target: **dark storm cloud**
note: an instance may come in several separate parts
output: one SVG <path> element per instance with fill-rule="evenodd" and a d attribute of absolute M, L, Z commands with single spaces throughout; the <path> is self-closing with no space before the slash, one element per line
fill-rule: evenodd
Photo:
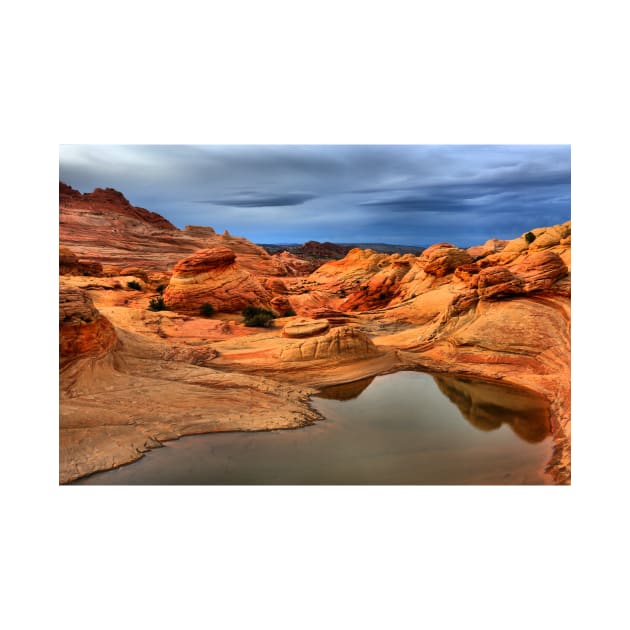
<path fill-rule="evenodd" d="M 197 203 L 207 203 L 217 205 L 236 207 L 276 207 L 300 205 L 309 200 L 316 198 L 316 196 L 311 194 L 297 193 L 287 193 L 283 195 L 273 196 L 258 196 L 254 193 L 245 193 L 230 199 L 208 200 L 200 201 Z"/>
<path fill-rule="evenodd" d="M 209 225 L 262 242 L 301 242 L 311 239 L 349 242 L 382 241 L 425 245 L 440 239 L 468 246 L 494 237 L 511 239 L 532 228 L 567 221 L 570 217 L 570 147 L 554 145 L 214 145 L 207 146 L 147 145 L 61 145 L 60 150 L 60 179 L 83 192 L 108 185 L 122 191 L 133 203 L 161 213 L 179 227 L 189 224 Z"/>

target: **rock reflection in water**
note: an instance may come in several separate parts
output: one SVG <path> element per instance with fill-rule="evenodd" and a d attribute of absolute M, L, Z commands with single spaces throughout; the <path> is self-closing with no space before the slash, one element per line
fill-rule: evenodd
<path fill-rule="evenodd" d="M 550 435 L 548 404 L 544 399 L 513 388 L 482 381 L 442 375 L 434 375 L 434 379 L 439 388 L 459 409 L 463 416 L 475 427 L 484 431 L 493 431 L 506 424 L 521 438 L 530 443 L 538 443 Z"/>
<path fill-rule="evenodd" d="M 318 397 L 326 399 L 338 400 L 341 401 L 355 399 L 371 384 L 375 377 L 369 377 L 349 383 L 326 387 L 318 393 Z"/>

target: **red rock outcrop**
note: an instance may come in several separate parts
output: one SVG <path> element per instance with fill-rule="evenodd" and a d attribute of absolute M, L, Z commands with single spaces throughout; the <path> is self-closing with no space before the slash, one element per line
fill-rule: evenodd
<path fill-rule="evenodd" d="M 115 346 L 117 339 L 113 326 L 95 307 L 87 292 L 81 289 L 61 283 L 59 295 L 59 348 L 60 366 L 62 367 L 72 360 L 85 356 L 101 357 L 111 350 Z"/>
<path fill-rule="evenodd" d="M 489 239 L 485 244 L 477 246 L 470 247 L 466 249 L 467 253 L 474 259 L 484 257 L 488 255 L 502 251 L 509 241 L 496 239 Z"/>
<path fill-rule="evenodd" d="M 409 260 L 400 258 L 395 254 L 390 257 L 389 264 L 378 271 L 365 282 L 360 284 L 359 289 L 355 291 L 338 307 L 342 310 L 362 311 L 385 307 L 397 294 L 402 280 L 409 271 L 411 264 Z"/>
<path fill-rule="evenodd" d="M 514 275 L 507 267 L 501 266 L 495 266 L 482 269 L 479 274 L 471 279 L 471 287 L 476 287 L 480 298 L 483 299 L 494 299 L 524 293 L 522 280 Z"/>
<path fill-rule="evenodd" d="M 465 250 L 456 247 L 448 243 L 438 243 L 427 248 L 419 257 L 418 262 L 426 273 L 436 277 L 441 278 L 453 272 L 457 266 L 471 263 L 473 260 L 470 254 Z"/>
<path fill-rule="evenodd" d="M 512 272 L 520 278 L 523 283 L 524 291 L 528 293 L 550 289 L 557 280 L 568 274 L 568 269 L 566 265 L 559 255 L 551 251 L 534 251 L 515 263 L 511 268 Z"/>
<path fill-rule="evenodd" d="M 189 226 L 181 231 L 159 214 L 134 206 L 119 192 L 113 189 L 97 189 L 90 193 L 83 194 L 60 182 L 59 187 L 59 245 L 70 248 L 82 261 L 121 267 L 139 267 L 148 271 L 166 272 L 171 270 L 176 262 L 200 249 L 222 246 L 231 249 L 239 258 L 239 263 L 244 269 L 260 275 L 286 275 L 290 273 L 281 260 L 268 254 L 265 250 L 246 239 L 232 236 L 228 232 L 218 236 L 211 227 Z"/>
<path fill-rule="evenodd" d="M 315 271 L 320 265 L 320 263 L 306 260 L 287 251 L 283 251 L 272 256 L 274 257 L 286 271 L 287 275 L 294 276 L 298 276 L 307 275 Z"/>
<path fill-rule="evenodd" d="M 87 263 L 79 260 L 77 256 L 72 251 L 65 247 L 59 247 L 59 275 L 76 275 L 99 276 L 103 275 L 103 267 L 98 263 Z"/>
<path fill-rule="evenodd" d="M 250 305 L 270 308 L 270 296 L 253 275 L 240 267 L 232 250 L 226 247 L 199 250 L 194 254 L 179 261 L 175 266 L 169 283 L 163 294 L 164 301 L 170 309 L 181 312 L 198 314 L 201 306 L 205 303 L 211 304 L 215 311 L 226 312 L 237 312 Z"/>
<path fill-rule="evenodd" d="M 271 299 L 270 303 L 272 310 L 282 317 L 287 316 L 294 314 L 294 310 L 289 300 L 286 296 L 282 295 L 281 296 L 277 296 Z"/>

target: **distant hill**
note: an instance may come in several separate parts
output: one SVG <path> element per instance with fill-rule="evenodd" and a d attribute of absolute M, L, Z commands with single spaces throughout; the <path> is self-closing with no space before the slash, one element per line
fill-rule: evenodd
<path fill-rule="evenodd" d="M 327 260 L 342 259 L 352 248 L 371 249 L 380 253 L 386 253 L 390 254 L 397 253 L 403 254 L 408 253 L 419 255 L 425 248 L 417 246 L 388 244 L 384 243 L 338 243 L 311 241 L 301 244 L 260 244 L 268 253 L 274 254 L 286 251 L 301 257 L 312 260 Z"/>

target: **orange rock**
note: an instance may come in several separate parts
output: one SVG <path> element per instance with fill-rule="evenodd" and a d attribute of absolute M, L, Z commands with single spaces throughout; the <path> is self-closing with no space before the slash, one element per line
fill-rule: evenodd
<path fill-rule="evenodd" d="M 285 296 L 277 296 L 270 300 L 270 303 L 273 311 L 277 313 L 282 317 L 294 310 L 289 299 Z"/>
<path fill-rule="evenodd" d="M 74 359 L 87 355 L 102 356 L 112 349 L 116 343 L 117 339 L 113 326 L 94 306 L 92 301 L 86 291 L 61 283 L 60 287 L 59 302 L 59 345 L 60 365 L 63 366 Z"/>
<path fill-rule="evenodd" d="M 471 263 L 473 260 L 469 253 L 448 243 L 438 243 L 427 248 L 419 257 L 419 262 L 426 273 L 441 278 L 453 272 L 455 268 L 461 265 Z"/>
<path fill-rule="evenodd" d="M 71 248 L 80 260 L 119 267 L 138 267 L 146 271 L 170 271 L 176 262 L 198 250 L 221 246 L 228 247 L 238 256 L 241 267 L 258 275 L 287 275 L 287 268 L 281 261 L 270 255 L 263 249 L 246 239 L 232 236 L 228 233 L 218 236 L 211 227 L 189 226 L 181 231 L 159 214 L 134 206 L 119 192 L 113 189 L 96 189 L 91 193 L 83 194 L 60 182 L 59 187 L 59 245 Z"/>
<path fill-rule="evenodd" d="M 376 355 L 382 352 L 365 333 L 350 327 L 342 326 L 331 330 L 325 335 L 321 335 L 309 338 L 281 348 L 279 355 L 280 360 L 289 362 L 328 359 L 354 359 L 365 358 Z"/>
<path fill-rule="evenodd" d="M 521 279 L 514 275 L 507 267 L 501 266 L 495 266 L 486 268 L 481 270 L 478 276 L 471 279 L 471 286 L 477 286 L 479 297 L 482 299 L 496 299 L 502 297 L 524 293 L 523 283 Z"/>
<path fill-rule="evenodd" d="M 268 278 L 264 281 L 263 285 L 266 290 L 272 293 L 280 295 L 285 295 L 288 291 L 286 286 L 284 282 L 278 278 Z"/>
<path fill-rule="evenodd" d="M 568 268 L 561 258 L 556 254 L 550 251 L 535 251 L 528 254 L 511 267 L 512 272 L 517 275 L 522 281 L 524 286 L 524 290 L 528 293 L 535 291 L 550 289 L 557 280 L 568 274 Z"/>
<path fill-rule="evenodd" d="M 255 277 L 240 267 L 232 250 L 226 247 L 201 250 L 175 264 L 169 283 L 163 294 L 164 301 L 170 309 L 181 312 L 198 314 L 201 306 L 205 303 L 211 304 L 216 311 L 227 312 L 237 312 L 250 305 L 270 308 L 270 296 Z"/>
<path fill-rule="evenodd" d="M 319 263 L 307 260 L 287 251 L 282 251 L 281 253 L 275 254 L 273 256 L 285 270 L 286 275 L 295 276 L 307 275 L 315 271 L 320 266 Z"/>
<path fill-rule="evenodd" d="M 304 319 L 285 325 L 282 332 L 283 336 L 291 338 L 302 338 L 311 337 L 323 334 L 329 330 L 330 326 L 328 321 L 324 319 L 317 320 L 311 319 Z"/>
<path fill-rule="evenodd" d="M 59 246 L 59 275 L 80 275 L 99 276 L 103 275 L 103 267 L 98 263 L 87 263 L 79 260 L 75 254 L 70 249 Z"/>

